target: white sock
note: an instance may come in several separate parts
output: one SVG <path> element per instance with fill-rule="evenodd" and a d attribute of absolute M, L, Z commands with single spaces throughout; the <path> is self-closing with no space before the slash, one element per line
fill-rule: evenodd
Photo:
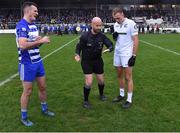
<path fill-rule="evenodd" d="M 27 109 L 21 109 L 21 112 L 27 112 Z"/>
<path fill-rule="evenodd" d="M 133 93 L 132 92 L 128 92 L 127 95 L 127 101 L 131 103 L 132 103 L 132 97 Z"/>
<path fill-rule="evenodd" d="M 124 97 L 125 93 L 124 95 L 124 88 L 120 88 L 119 91 L 120 89 L 120 96 Z"/>
<path fill-rule="evenodd" d="M 48 104 L 45 102 L 41 102 L 41 104 Z"/>

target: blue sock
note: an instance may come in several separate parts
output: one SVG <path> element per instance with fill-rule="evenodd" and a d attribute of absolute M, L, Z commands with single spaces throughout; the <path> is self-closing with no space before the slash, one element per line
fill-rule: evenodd
<path fill-rule="evenodd" d="M 23 119 L 27 119 L 27 110 L 25 109 L 21 109 L 21 118 Z"/>
<path fill-rule="evenodd" d="M 48 107 L 46 102 L 41 102 L 41 106 L 42 112 L 44 112 L 48 110 Z"/>

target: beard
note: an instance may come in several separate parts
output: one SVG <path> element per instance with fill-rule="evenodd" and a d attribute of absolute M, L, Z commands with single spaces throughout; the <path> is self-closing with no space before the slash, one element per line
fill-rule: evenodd
<path fill-rule="evenodd" d="M 93 29 L 94 32 L 97 33 L 101 32 L 101 29 Z"/>

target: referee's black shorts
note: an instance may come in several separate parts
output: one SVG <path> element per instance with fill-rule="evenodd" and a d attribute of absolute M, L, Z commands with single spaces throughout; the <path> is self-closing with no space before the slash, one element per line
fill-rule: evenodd
<path fill-rule="evenodd" d="M 81 62 L 81 66 L 84 74 L 93 74 L 91 73 L 99 74 L 103 74 L 104 72 L 104 67 L 103 69 L 104 65 L 102 58 L 95 60 L 82 60 Z"/>

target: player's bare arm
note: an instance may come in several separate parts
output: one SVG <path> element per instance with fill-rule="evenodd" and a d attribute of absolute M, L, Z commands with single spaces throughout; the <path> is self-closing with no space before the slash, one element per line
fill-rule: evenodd
<path fill-rule="evenodd" d="M 134 35 L 132 38 L 134 43 L 133 50 L 133 55 L 136 55 L 137 53 L 139 42 L 138 35 Z"/>
<path fill-rule="evenodd" d="M 24 37 L 19 38 L 18 42 L 21 49 L 30 49 L 34 47 L 38 46 L 42 44 L 46 44 L 51 42 L 50 41 L 49 37 L 45 36 L 44 37 L 40 38 L 42 37 L 37 38 L 36 41 L 32 42 L 28 42 L 27 38 L 22 38 Z"/>

